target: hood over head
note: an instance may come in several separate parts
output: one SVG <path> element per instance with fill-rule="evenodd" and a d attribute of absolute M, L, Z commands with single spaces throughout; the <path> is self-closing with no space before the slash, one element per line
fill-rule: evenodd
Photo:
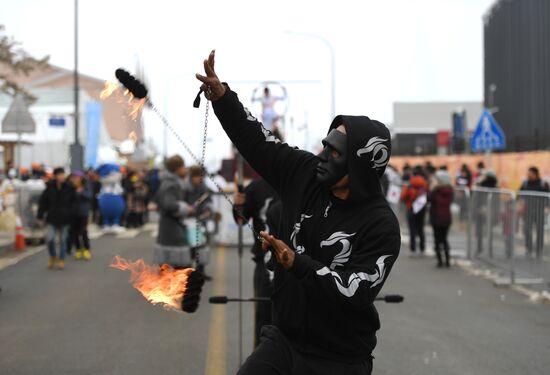
<path fill-rule="evenodd" d="M 375 196 L 383 196 L 380 181 L 380 179 L 383 175 L 390 158 L 391 152 L 391 137 L 389 131 L 385 125 L 380 122 L 371 119 L 365 116 L 354 116 L 340 115 L 335 117 L 327 133 L 343 124 L 346 129 L 347 138 L 348 172 L 350 180 L 350 193 L 348 201 L 353 202 L 368 200 Z"/>
<path fill-rule="evenodd" d="M 438 184 L 443 185 L 452 185 L 452 178 L 451 176 L 447 171 L 443 170 L 438 170 L 435 175 L 435 176 L 437 180 Z"/>

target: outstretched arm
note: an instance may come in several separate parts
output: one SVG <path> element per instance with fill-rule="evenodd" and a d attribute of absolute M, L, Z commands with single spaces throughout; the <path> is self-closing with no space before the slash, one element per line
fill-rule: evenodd
<path fill-rule="evenodd" d="M 203 83 L 202 88 L 207 98 L 212 100 L 215 112 L 226 133 L 246 160 L 280 195 L 284 199 L 286 190 L 296 188 L 296 182 L 314 173 L 317 164 L 315 156 L 311 153 L 295 149 L 282 142 L 262 126 L 239 101 L 236 93 L 232 92 L 229 87 L 221 83 L 214 70 L 214 60 L 215 54 L 213 50 L 208 59 L 204 61 L 205 76 L 197 74 L 197 78 Z"/>

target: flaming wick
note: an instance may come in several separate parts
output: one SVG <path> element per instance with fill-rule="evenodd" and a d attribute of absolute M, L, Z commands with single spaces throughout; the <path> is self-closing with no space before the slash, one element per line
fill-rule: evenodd
<path fill-rule="evenodd" d="M 167 310 L 182 310 L 188 312 L 193 312 L 197 309 L 204 280 L 201 275 L 192 268 L 178 269 L 177 270 L 166 264 L 159 266 L 146 264 L 141 258 L 134 262 L 128 261 L 117 255 L 110 267 L 121 270 L 127 270 L 131 271 L 130 282 L 151 304 L 159 304 Z"/>

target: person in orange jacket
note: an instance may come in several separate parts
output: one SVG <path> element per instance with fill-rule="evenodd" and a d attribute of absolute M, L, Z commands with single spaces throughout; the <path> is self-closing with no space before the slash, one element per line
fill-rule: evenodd
<path fill-rule="evenodd" d="M 410 244 L 410 249 L 414 255 L 416 252 L 416 238 L 418 235 L 420 242 L 420 253 L 423 254 L 425 249 L 425 237 L 424 228 L 426 208 L 428 188 L 428 182 L 424 174 L 421 166 L 416 166 L 413 171 L 413 175 L 408 182 L 408 184 L 403 187 L 401 195 L 401 201 L 405 202 L 407 213 L 407 221 L 409 226 Z"/>

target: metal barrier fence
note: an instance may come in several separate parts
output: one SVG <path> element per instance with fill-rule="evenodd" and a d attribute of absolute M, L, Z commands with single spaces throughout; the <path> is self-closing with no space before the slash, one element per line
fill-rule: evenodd
<path fill-rule="evenodd" d="M 496 283 L 507 284 L 550 284 L 550 232 L 550 197 L 550 193 L 544 193 L 528 191 L 515 192 L 510 190 L 475 187 L 471 189 L 455 186 L 451 209 L 453 221 L 449 236 L 453 257 L 459 257 L 478 260 L 488 264 L 500 271 Z M 403 204 L 394 205 L 404 233 L 408 235 L 408 230 L 406 210 Z M 429 224 L 429 213 L 427 216 L 426 224 Z"/>

